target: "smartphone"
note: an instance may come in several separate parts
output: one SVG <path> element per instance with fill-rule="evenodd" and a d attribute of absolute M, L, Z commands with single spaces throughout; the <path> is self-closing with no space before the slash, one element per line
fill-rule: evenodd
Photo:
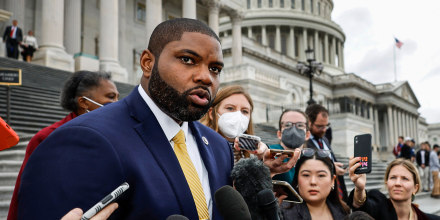
<path fill-rule="evenodd" d="M 88 220 L 94 216 L 112 202 L 119 197 L 129 188 L 129 184 L 126 182 L 125 182 L 122 184 L 96 204 L 86 212 L 85 212 L 81 218 L 81 220 Z"/>
<path fill-rule="evenodd" d="M 238 143 L 240 149 L 254 151 L 258 149 L 258 145 L 261 140 L 261 138 L 257 136 L 250 135 L 244 134 L 240 134 L 242 135 L 238 135 L 239 140 Z"/>
<path fill-rule="evenodd" d="M 279 157 L 283 155 L 287 155 L 289 159 L 290 158 L 294 156 L 294 151 L 292 150 L 286 150 L 274 149 L 270 149 L 271 158 L 272 157 Z"/>
<path fill-rule="evenodd" d="M 272 181 L 273 187 L 273 191 L 277 193 L 279 195 L 287 195 L 287 198 L 282 201 L 284 201 L 292 203 L 301 203 L 304 201 L 303 200 L 300 196 L 293 188 L 289 183 L 285 181 L 273 180 Z"/>
<path fill-rule="evenodd" d="M 359 162 L 362 165 L 353 172 L 356 174 L 370 173 L 372 169 L 372 149 L 371 142 L 372 138 L 371 134 L 364 134 L 360 135 L 356 135 L 354 138 L 354 157 L 361 157 L 361 161 Z"/>

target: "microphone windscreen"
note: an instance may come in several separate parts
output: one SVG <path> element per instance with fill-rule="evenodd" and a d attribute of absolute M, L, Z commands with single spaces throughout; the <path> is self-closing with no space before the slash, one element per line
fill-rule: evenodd
<path fill-rule="evenodd" d="M 268 189 L 264 189 L 257 194 L 257 198 L 259 207 L 264 214 L 266 218 L 264 219 L 269 220 L 279 220 L 278 211 L 278 203 L 277 205 L 278 200 L 276 199 L 272 190 Z"/>
<path fill-rule="evenodd" d="M 251 220 L 251 216 L 248 208 L 243 198 L 238 191 L 227 185 L 222 187 L 215 192 L 215 198 L 216 206 L 218 210 L 225 220 Z"/>
<path fill-rule="evenodd" d="M 181 215 L 179 215 L 175 214 L 177 215 L 172 215 L 167 218 L 166 220 L 190 220 L 186 217 Z"/>

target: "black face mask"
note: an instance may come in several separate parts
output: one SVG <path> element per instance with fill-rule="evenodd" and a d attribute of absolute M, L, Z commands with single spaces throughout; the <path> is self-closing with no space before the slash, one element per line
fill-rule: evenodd
<path fill-rule="evenodd" d="M 284 129 L 282 133 L 282 137 L 281 140 L 284 145 L 289 148 L 294 149 L 299 147 L 304 144 L 305 140 L 305 132 L 303 129 L 299 129 L 295 126 L 293 126 L 290 128 Z"/>

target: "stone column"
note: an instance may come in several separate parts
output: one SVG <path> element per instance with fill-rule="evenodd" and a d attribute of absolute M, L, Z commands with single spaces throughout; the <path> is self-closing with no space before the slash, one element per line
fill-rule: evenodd
<path fill-rule="evenodd" d="M 81 18 L 82 20 L 81 11 L 81 1 L 77 0 L 65 0 L 65 6 L 64 11 L 65 15 L 64 26 L 65 26 L 64 31 L 64 44 L 66 48 L 66 52 L 72 55 L 74 55 L 81 52 Z"/>
<path fill-rule="evenodd" d="M 374 116 L 375 132 L 375 136 L 374 138 L 377 145 L 377 146 L 382 147 L 380 146 L 380 142 L 379 135 L 380 137 L 379 127 L 378 112 L 377 108 L 374 108 Z"/>
<path fill-rule="evenodd" d="M 261 26 L 261 35 L 262 35 L 261 37 L 262 41 L 262 45 L 266 46 L 268 45 L 267 42 L 266 28 L 265 26 Z"/>
<path fill-rule="evenodd" d="M 252 26 L 250 26 L 246 29 L 248 29 L 248 37 L 249 39 L 253 39 Z"/>
<path fill-rule="evenodd" d="M 343 68 L 342 63 L 343 65 L 342 56 L 342 52 L 341 41 L 338 40 L 337 42 L 338 52 L 338 66 L 339 68 Z"/>
<path fill-rule="evenodd" d="M 399 130 L 398 128 L 399 134 L 400 135 L 404 136 L 406 134 L 403 134 L 403 129 L 402 116 L 402 112 L 400 111 L 398 111 L 398 122 Z"/>
<path fill-rule="evenodd" d="M 336 66 L 335 58 L 336 54 L 336 40 L 335 36 L 332 36 L 332 42 L 330 50 L 330 64 Z"/>
<path fill-rule="evenodd" d="M 123 82 L 127 82 L 128 76 L 126 69 L 121 67 L 119 63 L 118 56 L 118 46 L 119 48 L 118 39 L 118 0 L 108 0 L 104 1 L 100 0 L 100 22 L 99 45 L 99 49 L 100 71 L 112 72 L 112 79 L 116 81 Z"/>
<path fill-rule="evenodd" d="M 42 0 L 42 24 L 40 46 L 34 55 L 32 63 L 68 71 L 74 71 L 73 58 L 71 55 L 67 54 L 65 50 L 63 45 L 64 17 L 64 1 L 56 0 Z"/>
<path fill-rule="evenodd" d="M 339 58 L 340 62 L 340 68 L 344 69 L 345 68 L 344 59 L 345 59 L 344 56 L 344 45 L 342 41 L 341 40 L 340 47 L 340 60 Z"/>
<path fill-rule="evenodd" d="M 393 123 L 392 116 L 392 106 L 387 106 L 388 125 L 388 131 L 389 137 L 387 139 L 389 140 L 387 141 L 388 143 L 389 148 L 390 146 L 393 147 L 394 145 L 394 137 L 391 137 L 394 132 L 392 124 Z"/>
<path fill-rule="evenodd" d="M 397 111 L 395 107 L 393 107 L 393 123 L 394 133 L 393 135 L 396 140 L 399 135 L 400 135 L 398 131 L 398 126 L 397 115 Z"/>
<path fill-rule="evenodd" d="M 275 50 L 279 52 L 281 52 L 281 40 L 280 27 L 278 24 L 276 27 L 275 43 Z"/>
<path fill-rule="evenodd" d="M 308 42 L 307 29 L 305 28 L 303 28 L 303 32 L 302 36 L 303 38 L 302 47 L 303 47 L 301 51 L 300 52 L 300 59 L 302 60 L 306 60 L 305 50 L 308 49 Z"/>
<path fill-rule="evenodd" d="M 324 36 L 324 53 L 323 62 L 327 63 L 331 63 L 329 61 L 329 49 L 328 34 L 325 33 Z"/>
<path fill-rule="evenodd" d="M 182 3 L 183 7 L 182 8 L 182 17 L 187 18 L 196 19 L 196 0 L 183 0 Z"/>
<path fill-rule="evenodd" d="M 13 20 L 17 20 L 18 24 L 18 27 L 22 29 L 23 35 L 23 36 L 28 33 L 27 32 L 29 28 L 25 26 L 25 0 L 6 0 L 4 3 L 5 10 L 11 12 L 12 12 L 12 14 L 10 18 L 7 22 L 5 26 L 5 27 L 11 25 Z M 2 35 L 4 30 L 1 31 Z"/>
<path fill-rule="evenodd" d="M 418 126 L 418 116 L 416 113 L 415 119 L 415 123 L 414 127 L 415 131 L 415 137 L 413 137 L 417 140 L 419 140 L 419 136 L 417 135 L 419 135 Z"/>
<path fill-rule="evenodd" d="M 118 0 L 119 8 L 119 12 L 118 27 L 119 35 L 118 44 L 119 42 L 118 48 L 119 56 L 118 54 L 120 65 L 128 67 L 131 63 L 129 62 L 130 58 L 125 54 L 129 54 L 132 55 L 132 49 L 127 47 L 126 44 L 127 23 L 126 18 L 126 10 L 127 0 Z M 134 74 L 129 74 L 128 77 L 129 82 L 134 80 L 138 80 Z M 141 50 L 145 48 L 136 48 L 137 50 L 141 49 Z"/>
<path fill-rule="evenodd" d="M 413 129 L 413 116 L 410 114 L 408 114 L 409 130 L 410 136 L 414 138 L 415 135 Z M 420 140 L 416 140 L 417 142 Z"/>
<path fill-rule="evenodd" d="M 220 6 L 218 1 L 210 1 L 208 2 L 209 18 L 209 26 L 218 36 L 219 34 L 219 16 Z"/>
<path fill-rule="evenodd" d="M 289 32 L 289 37 L 287 43 L 287 55 L 293 58 L 295 57 L 295 42 L 294 31 L 294 27 L 291 26 Z"/>
<path fill-rule="evenodd" d="M 321 61 L 320 55 L 319 44 L 319 35 L 317 30 L 315 30 L 314 33 L 314 46 L 315 58 L 317 61 Z"/>
<path fill-rule="evenodd" d="M 242 63 L 242 41 L 241 24 L 243 16 L 243 15 L 239 13 L 235 13 L 231 15 L 232 23 L 232 38 L 233 36 L 232 43 L 232 58 L 233 64 L 234 66 L 238 65 Z"/>
<path fill-rule="evenodd" d="M 146 41 L 147 48 L 149 41 L 150 37 L 154 29 L 158 24 L 162 22 L 162 0 L 146 0 Z"/>

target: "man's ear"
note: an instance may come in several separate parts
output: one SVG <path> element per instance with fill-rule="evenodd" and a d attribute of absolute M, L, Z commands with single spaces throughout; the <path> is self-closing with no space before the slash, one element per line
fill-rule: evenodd
<path fill-rule="evenodd" d="M 147 78 L 149 78 L 151 75 L 155 62 L 155 56 L 147 49 L 143 51 L 143 52 L 140 59 L 140 65 L 143 71 L 143 76 Z"/>
<path fill-rule="evenodd" d="M 85 99 L 81 97 L 77 97 L 77 102 L 79 107 L 85 110 L 89 108 L 88 101 L 87 103 Z"/>
<path fill-rule="evenodd" d="M 211 107 L 210 107 L 207 114 L 208 114 L 209 119 L 212 121 L 213 119 L 213 114 L 212 116 L 213 112 L 213 108 Z"/>
<path fill-rule="evenodd" d="M 277 136 L 280 141 L 281 139 L 282 135 L 281 137 L 282 134 L 280 130 L 277 130 Z"/>

